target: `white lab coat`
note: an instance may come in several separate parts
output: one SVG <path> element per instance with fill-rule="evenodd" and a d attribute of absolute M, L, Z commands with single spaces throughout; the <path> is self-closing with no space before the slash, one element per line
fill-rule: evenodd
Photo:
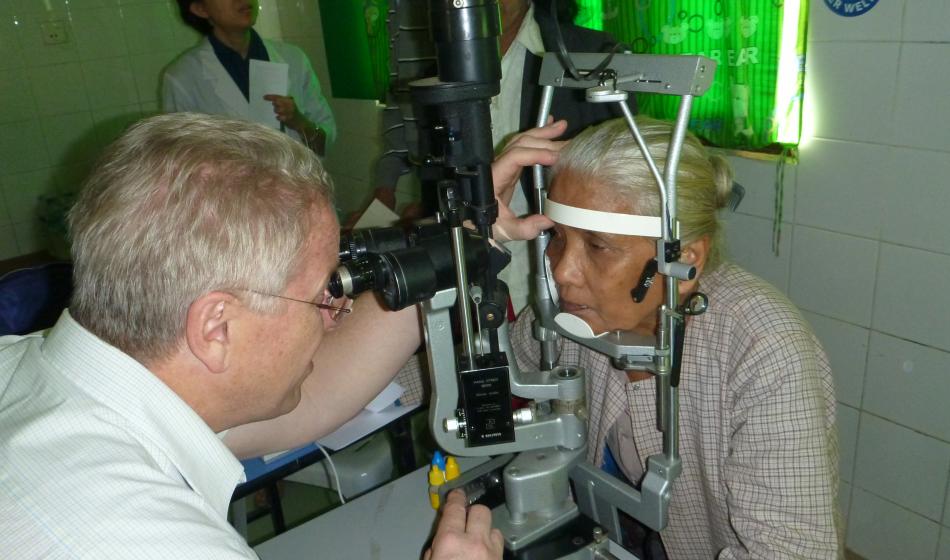
<path fill-rule="evenodd" d="M 199 45 L 185 52 L 165 70 L 162 85 L 162 109 L 165 113 L 186 111 L 223 115 L 255 121 L 249 109 L 249 103 L 217 57 L 209 40 L 205 38 Z M 271 62 L 288 63 L 288 95 L 293 97 L 300 111 L 316 125 L 326 132 L 328 146 L 336 139 L 336 127 L 332 112 L 321 91 L 319 82 L 306 55 L 297 47 L 289 44 L 263 39 L 264 44 Z M 299 141 L 301 136 L 287 127 L 286 132 Z"/>

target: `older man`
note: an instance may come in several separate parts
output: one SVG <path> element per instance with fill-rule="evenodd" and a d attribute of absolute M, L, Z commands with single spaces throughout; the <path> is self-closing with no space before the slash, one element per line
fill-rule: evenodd
<path fill-rule="evenodd" d="M 326 286 L 337 260 L 338 224 L 332 209 L 330 181 L 315 155 L 303 146 L 260 125 L 180 112 L 142 121 L 111 146 L 88 181 L 69 217 L 76 277 L 73 303 L 46 337 L 0 338 L 0 558 L 257 558 L 225 519 L 230 496 L 244 471 L 225 441 L 241 456 L 279 448 L 333 429 L 360 409 L 387 381 L 420 340 L 413 311 L 384 313 L 370 296 L 356 302 L 351 327 L 336 329 L 341 304 L 328 298 Z M 482 507 L 466 513 L 461 496 L 452 496 L 431 552 L 432 558 L 500 558 L 502 540 Z M 275 417 L 297 409 L 308 411 L 309 426 L 285 429 Z M 400 324 L 401 328 L 367 348 L 365 336 Z M 360 364 L 352 363 L 354 340 L 361 341 Z"/>

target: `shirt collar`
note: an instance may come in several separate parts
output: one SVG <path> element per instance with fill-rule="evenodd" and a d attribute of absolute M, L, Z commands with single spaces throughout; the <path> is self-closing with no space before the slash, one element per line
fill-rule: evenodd
<path fill-rule="evenodd" d="M 258 33 L 252 28 L 250 31 L 250 38 L 247 59 L 269 60 L 267 51 L 262 39 Z M 224 57 L 230 60 L 244 61 L 244 59 L 239 53 L 218 39 L 213 33 L 209 33 L 207 37 L 216 55 L 220 58 Z"/>
<path fill-rule="evenodd" d="M 521 44 L 530 52 L 536 55 L 542 54 L 545 50 L 539 26 L 534 16 L 535 7 L 532 3 L 524 17 L 515 40 L 517 42 Z"/>
<path fill-rule="evenodd" d="M 201 496 L 222 516 L 226 516 L 230 499 L 237 484 L 244 481 L 244 471 L 240 463 L 201 417 L 168 386 L 136 360 L 100 339 L 71 318 L 69 311 L 65 311 L 44 342 L 41 350 L 51 364 L 80 390 L 96 401 L 115 411 L 128 422 L 129 432 L 146 446 L 156 448 L 166 455 L 192 489 Z"/>

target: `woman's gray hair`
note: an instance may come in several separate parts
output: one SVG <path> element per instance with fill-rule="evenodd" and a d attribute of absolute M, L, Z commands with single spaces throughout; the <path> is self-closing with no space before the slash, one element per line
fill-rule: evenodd
<path fill-rule="evenodd" d="M 325 205 L 332 208 L 332 182 L 318 159 L 310 150 L 280 132 L 253 123 L 190 113 L 175 113 L 142 120 L 106 149 L 68 216 L 74 266 L 74 293 L 69 312 L 82 325 L 107 342 L 141 361 L 165 358 L 180 345 L 188 309 L 197 298 L 210 291 L 251 289 L 267 293 L 281 293 L 300 264 L 299 259 L 313 229 L 336 225 L 311 223 L 312 209 Z M 247 304 L 260 311 L 270 311 L 275 299 L 249 296 Z"/>
<path fill-rule="evenodd" d="M 661 216 L 661 197 L 659 188 L 638 145 L 624 119 L 615 119 L 587 129 L 577 136 L 562 150 L 557 163 L 552 170 L 554 175 L 569 170 L 578 181 L 592 180 L 612 190 L 632 204 L 632 211 L 640 215 Z M 711 241 L 705 269 L 710 271 L 720 264 L 722 257 L 721 227 L 717 212 L 727 204 L 733 183 L 731 168 L 724 158 L 710 154 L 694 135 L 688 132 L 683 145 L 677 175 L 677 217 L 680 224 L 680 236 L 685 244 L 707 236 Z M 673 129 L 673 124 L 638 115 L 636 122 L 647 147 L 662 174 Z"/>

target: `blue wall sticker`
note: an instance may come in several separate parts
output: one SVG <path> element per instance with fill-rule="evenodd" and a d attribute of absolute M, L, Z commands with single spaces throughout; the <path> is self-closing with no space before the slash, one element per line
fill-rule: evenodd
<path fill-rule="evenodd" d="M 848 17 L 853 17 L 861 15 L 871 10 L 878 2 L 878 0 L 824 0 L 827 7 L 835 13 L 841 16 Z"/>

